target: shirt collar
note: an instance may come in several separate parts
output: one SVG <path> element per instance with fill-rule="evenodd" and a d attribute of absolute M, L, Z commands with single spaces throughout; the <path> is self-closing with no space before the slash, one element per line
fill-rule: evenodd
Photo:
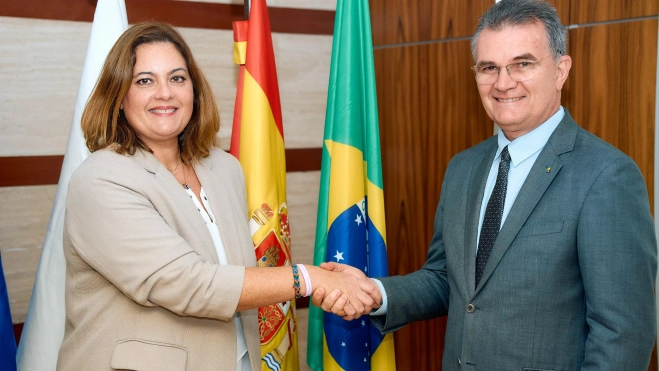
<path fill-rule="evenodd" d="M 514 168 L 519 164 L 524 161 L 543 148 L 551 135 L 563 118 L 565 114 L 564 108 L 560 106 L 558 111 L 542 124 L 530 132 L 517 138 L 512 142 L 506 138 L 502 130 L 498 130 L 498 147 L 495 160 L 499 158 L 501 152 L 505 146 L 508 146 L 508 150 L 511 157 L 511 163 Z"/>

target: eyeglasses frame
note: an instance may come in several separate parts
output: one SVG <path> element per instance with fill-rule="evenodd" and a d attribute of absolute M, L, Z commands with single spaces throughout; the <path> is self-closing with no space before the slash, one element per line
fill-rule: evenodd
<path fill-rule="evenodd" d="M 500 75 L 501 67 L 505 67 L 506 71 L 507 71 L 509 76 L 513 81 L 517 82 L 521 82 L 528 81 L 534 78 L 535 76 L 527 80 L 516 81 L 512 77 L 511 73 L 510 66 L 521 63 L 531 63 L 531 67 L 534 68 L 539 63 L 548 58 L 552 56 L 552 54 L 550 54 L 536 61 L 523 60 L 510 63 L 504 66 L 494 65 L 489 65 L 488 67 L 497 67 L 497 78 L 491 83 L 482 83 L 484 84 L 479 83 L 481 85 L 487 85 L 494 84 L 498 79 Z M 474 65 L 471 69 L 478 84 L 478 72 L 479 73 L 476 69 L 477 69 L 478 65 Z M 494 75 L 489 75 L 492 76 Z"/>

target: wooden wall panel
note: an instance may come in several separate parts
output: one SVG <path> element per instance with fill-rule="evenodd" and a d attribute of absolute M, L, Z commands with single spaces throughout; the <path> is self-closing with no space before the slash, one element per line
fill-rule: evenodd
<path fill-rule="evenodd" d="M 244 20 L 244 6 L 242 1 L 238 4 L 224 4 L 209 2 L 166 0 L 126 0 L 126 10 L 129 24 L 134 24 L 142 21 L 153 20 L 164 21 L 180 27 L 232 30 L 232 21 Z M 0 16 L 92 22 L 97 1 L 73 0 L 66 1 L 60 0 L 23 0 L 6 2 L 0 9 Z M 276 7 L 269 7 L 269 14 L 272 32 L 332 35 L 334 22 L 334 10 L 303 9 Z M 295 22 L 290 21 L 295 18 Z"/>
<path fill-rule="evenodd" d="M 471 37 L 481 14 L 491 6 L 494 0 L 370 0 L 370 6 L 374 45 L 394 44 L 462 37 Z"/>
<path fill-rule="evenodd" d="M 267 7 L 282 7 L 302 9 L 331 10 L 336 10 L 336 0 L 266 0 Z M 232 4 L 243 4 L 245 0 L 176 0 L 179 1 L 183 1 L 204 2 L 209 3 Z"/>
<path fill-rule="evenodd" d="M 560 18 L 561 22 L 565 25 L 571 24 L 570 9 L 570 5 L 572 0 L 548 0 L 556 9 Z"/>
<path fill-rule="evenodd" d="M 493 124 L 482 107 L 470 67 L 472 64 L 469 41 L 455 42 L 375 50 L 375 56 L 385 197 L 389 266 L 391 275 L 402 275 L 419 269 L 425 261 L 432 232 L 435 211 L 445 170 L 452 156 L 492 135 Z M 395 333 L 396 361 L 400 370 L 437 370 L 441 364 L 446 318 L 409 325 Z"/>
<path fill-rule="evenodd" d="M 494 2 L 493 0 L 370 0 L 371 22 L 374 46 L 381 45 L 407 43 L 446 39 L 472 37 L 480 17 Z M 553 0 L 552 2 L 557 9 L 564 24 L 569 24 L 569 0 Z"/>
<path fill-rule="evenodd" d="M 419 269 L 425 261 L 432 230 L 433 218 L 446 165 L 454 154 L 483 140 L 492 134 L 492 122 L 484 112 L 469 68 L 472 64 L 467 37 L 471 35 L 481 14 L 492 3 L 471 1 L 466 5 L 456 0 L 431 2 L 420 0 L 371 0 L 371 11 L 374 45 L 384 47 L 375 50 L 387 223 L 390 275 L 405 274 Z M 570 31 L 570 53 L 574 60 L 570 78 L 564 89 L 563 103 L 582 126 L 626 152 L 639 164 L 653 200 L 654 111 L 657 56 L 657 19 L 651 19 L 574 29 Z M 399 369 L 440 370 L 446 318 L 409 325 L 395 333 L 397 365 Z M 657 5 L 617 4 L 611 2 L 607 11 L 594 8 L 595 0 L 552 0 L 565 25 L 648 15 Z M 467 8 L 474 14 L 471 18 L 453 11 L 453 6 Z M 649 369 L 657 371 L 656 352 Z M 456 19 L 463 19 L 458 26 Z"/>
<path fill-rule="evenodd" d="M 659 14 L 659 1 L 655 0 L 587 0 L 572 0 L 570 3 L 570 23 L 577 24 L 634 18 L 655 15 Z"/>
<path fill-rule="evenodd" d="M 9 35 L 0 39 L 0 107 L 0 156 L 43 156 L 64 154 L 72 115 L 90 33 L 91 23 L 7 17 L 0 17 L 0 35 Z M 332 36 L 273 33 L 273 43 L 276 59 L 286 144 L 287 148 L 322 148 L 322 142 L 332 42 Z M 187 41 L 214 92 L 222 123 L 217 138 L 221 148 L 229 149 L 238 69 L 233 62 L 233 37 L 231 31 L 180 27 L 179 31 Z"/>
<path fill-rule="evenodd" d="M 658 23 L 656 19 L 642 21 L 611 24 L 570 30 L 570 39 L 569 52 L 573 59 L 572 69 L 564 90 L 563 103 L 581 126 L 620 149 L 634 159 L 644 175 L 650 196 L 651 205 L 653 205 L 654 173 L 654 146 L 655 106 L 657 59 L 657 45 Z"/>
<path fill-rule="evenodd" d="M 25 321 L 34 282 L 36 271 L 56 192 L 57 185 L 47 185 L 45 186 L 17 187 L 0 187 L 0 196 L 3 201 L 0 205 L 0 249 L 11 310 L 12 320 L 15 324 Z"/>

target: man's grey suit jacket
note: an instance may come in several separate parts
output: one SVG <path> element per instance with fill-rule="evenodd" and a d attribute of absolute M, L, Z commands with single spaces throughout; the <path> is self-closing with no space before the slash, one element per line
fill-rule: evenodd
<path fill-rule="evenodd" d="M 625 370 L 647 370 L 655 338 L 656 322 L 654 287 L 657 264 L 656 238 L 645 183 L 639 169 L 632 160 L 617 149 L 579 127 L 567 113 L 537 158 L 502 227 L 478 287 L 474 287 L 479 212 L 488 173 L 497 149 L 496 136 L 454 156 L 447 169 L 435 218 L 434 231 L 426 263 L 422 269 L 406 276 L 383 278 L 382 282 L 388 297 L 388 315 L 372 318 L 381 331 L 391 332 L 411 322 L 448 315 L 442 370 Z"/>

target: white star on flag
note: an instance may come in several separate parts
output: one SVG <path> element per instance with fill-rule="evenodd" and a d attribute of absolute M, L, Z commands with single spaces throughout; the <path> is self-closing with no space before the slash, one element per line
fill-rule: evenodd
<path fill-rule="evenodd" d="M 366 321 L 362 320 L 361 325 L 364 326 L 365 326 L 365 322 Z"/>
<path fill-rule="evenodd" d="M 362 223 L 362 219 L 361 221 L 362 216 L 361 215 L 357 215 L 356 220 L 355 218 L 355 222 L 359 225 Z"/>
<path fill-rule="evenodd" d="M 346 346 L 345 342 L 342 342 L 341 344 L 344 348 Z"/>
<path fill-rule="evenodd" d="M 343 252 L 339 252 L 337 249 L 337 252 L 335 256 L 333 257 L 338 260 L 336 261 L 339 262 L 341 261 L 339 260 L 346 260 L 343 257 Z"/>

